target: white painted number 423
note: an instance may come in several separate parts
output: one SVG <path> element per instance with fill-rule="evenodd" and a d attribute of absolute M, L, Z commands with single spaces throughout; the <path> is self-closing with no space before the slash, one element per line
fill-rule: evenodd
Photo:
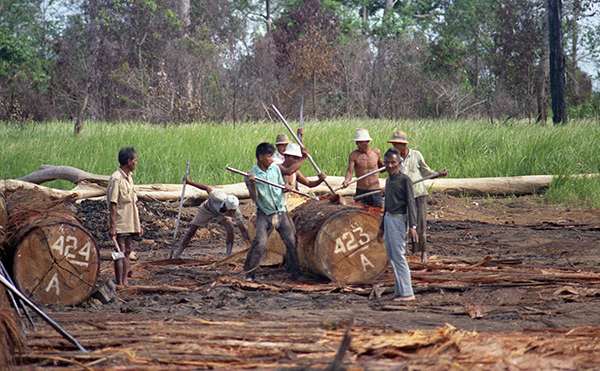
<path fill-rule="evenodd" d="M 336 239 L 334 253 L 343 253 L 350 252 L 355 249 L 370 242 L 370 238 L 368 234 L 363 231 L 362 227 L 356 227 L 348 232 L 346 232 Z M 358 242 L 355 236 L 356 232 L 358 235 Z"/>

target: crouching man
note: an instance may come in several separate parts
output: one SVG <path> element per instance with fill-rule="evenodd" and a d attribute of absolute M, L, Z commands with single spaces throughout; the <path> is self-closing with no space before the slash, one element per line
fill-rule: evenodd
<path fill-rule="evenodd" d="M 199 227 L 205 226 L 211 219 L 216 218 L 217 222 L 224 226 L 227 232 L 226 241 L 226 252 L 227 256 L 231 255 L 234 241 L 234 228 L 233 219 L 235 219 L 237 225 L 244 239 L 249 243 L 250 241 L 249 235 L 243 221 L 243 217 L 239 209 L 239 201 L 237 197 L 233 195 L 228 195 L 224 192 L 220 190 L 216 190 L 209 186 L 199 183 L 191 181 L 188 175 L 186 175 L 186 183 L 205 191 L 209 194 L 209 198 L 201 204 L 191 224 L 190 228 L 179 245 L 176 252 L 168 258 L 179 258 L 184 250 L 189 244 Z"/>

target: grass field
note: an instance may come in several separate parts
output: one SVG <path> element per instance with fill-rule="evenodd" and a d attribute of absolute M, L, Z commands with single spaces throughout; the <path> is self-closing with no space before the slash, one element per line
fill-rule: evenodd
<path fill-rule="evenodd" d="M 81 135 L 72 137 L 72 122 L 55 122 L 22 125 L 0 123 L 1 161 L 1 178 L 17 178 L 28 174 L 44 164 L 73 166 L 92 173 L 109 175 L 118 167 L 117 152 L 122 146 L 135 146 L 139 159 L 134 181 L 139 184 L 162 183 L 181 183 L 187 160 L 191 161 L 190 176 L 193 180 L 212 185 L 241 182 L 243 177 L 224 170 L 227 165 L 246 171 L 255 164 L 254 149 L 261 141 L 274 141 L 276 134 L 286 130 L 282 123 L 218 124 L 163 126 L 132 123 L 86 123 Z M 356 128 L 367 128 L 374 140 L 371 144 L 384 152 L 390 145 L 386 142 L 396 128 L 408 132 L 410 147 L 421 151 L 431 168 L 438 170 L 445 168 L 450 171 L 449 176 L 457 178 L 554 174 L 599 173 L 600 125 L 593 121 L 577 121 L 561 126 L 543 126 L 520 123 L 493 125 L 486 121 L 389 121 L 383 120 L 342 119 L 333 121 L 305 122 L 305 143 L 320 168 L 329 175 L 345 175 L 348 155 L 355 147 L 352 138 Z M 600 180 L 566 180 L 556 181 L 546 195 L 554 201 L 582 201 L 592 206 L 600 206 Z M 69 190 L 73 185 L 63 181 L 55 181 L 44 185 Z M 301 169 L 307 175 L 315 175 L 314 171 L 308 162 Z M 297 123 L 290 122 L 291 127 L 297 127 Z"/>

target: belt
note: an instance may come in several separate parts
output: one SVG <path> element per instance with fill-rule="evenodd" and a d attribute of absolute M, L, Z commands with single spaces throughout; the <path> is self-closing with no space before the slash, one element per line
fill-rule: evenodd
<path fill-rule="evenodd" d="M 406 222 L 407 220 L 406 214 L 399 214 L 387 213 L 385 214 L 393 217 L 401 221 Z"/>

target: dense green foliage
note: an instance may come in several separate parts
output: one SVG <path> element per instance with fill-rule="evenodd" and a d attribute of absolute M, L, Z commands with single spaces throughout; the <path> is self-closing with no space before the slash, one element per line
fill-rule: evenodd
<path fill-rule="evenodd" d="M 545 122 L 548 103 L 548 36 L 546 0 L 499 0 L 428 1 L 412 0 L 176 0 L 172 1 L 98 0 L 4 0 L 0 2 L 0 120 L 23 121 L 81 120 L 119 122 L 130 121 L 176 124 L 194 122 L 242 122 L 269 119 L 266 108 L 275 102 L 285 114 L 295 113 L 302 98 L 311 104 L 305 115 L 315 118 L 361 117 L 398 119 L 487 118 L 493 121 L 526 118 Z M 573 108 L 588 103 L 592 88 L 591 77 L 579 69 L 582 62 L 599 64 L 600 38 L 597 17 L 597 0 L 564 0 L 563 13 L 567 104 Z M 583 107 L 578 114 L 590 111 Z"/>
<path fill-rule="evenodd" d="M 85 130 L 77 137 L 70 136 L 71 124 L 63 122 L 56 122 L 49 124 L 34 124 L 22 126 L 3 123 L 0 127 L 0 142 L 3 149 L 0 160 L 3 165 L 0 178 L 18 178 L 33 171 L 42 164 L 69 165 L 92 173 L 109 175 L 118 167 L 117 152 L 123 146 L 135 146 L 140 161 L 134 177 L 139 184 L 162 183 L 180 183 L 187 160 L 191 160 L 190 175 L 193 180 L 213 185 L 242 182 L 242 177 L 224 170 L 227 165 L 246 171 L 255 164 L 254 149 L 262 141 L 274 141 L 276 134 L 286 129 L 280 123 L 255 123 L 240 125 L 229 124 L 161 126 L 132 123 L 111 124 L 101 123 L 88 123 Z M 348 154 L 356 148 L 352 140 L 355 127 L 367 128 L 374 139 L 372 145 L 384 151 L 390 146 L 387 142 L 395 128 L 408 131 L 411 148 L 421 150 L 432 169 L 447 168 L 453 178 L 511 176 L 545 174 L 565 175 L 587 173 L 600 173 L 600 166 L 597 155 L 600 151 L 600 126 L 598 122 L 580 121 L 562 126 L 537 126 L 520 123 L 508 125 L 493 125 L 480 121 L 399 121 L 377 120 L 335 120 L 322 122 L 306 121 L 305 142 L 317 164 L 329 175 L 344 176 L 347 165 Z M 589 199 L 592 205 L 600 205 L 600 183 L 599 179 L 579 180 L 560 178 L 550 190 L 548 195 L 554 200 Z M 300 170 L 307 175 L 316 175 L 308 161 Z M 69 189 L 74 186 L 63 182 L 46 185 Z"/>

